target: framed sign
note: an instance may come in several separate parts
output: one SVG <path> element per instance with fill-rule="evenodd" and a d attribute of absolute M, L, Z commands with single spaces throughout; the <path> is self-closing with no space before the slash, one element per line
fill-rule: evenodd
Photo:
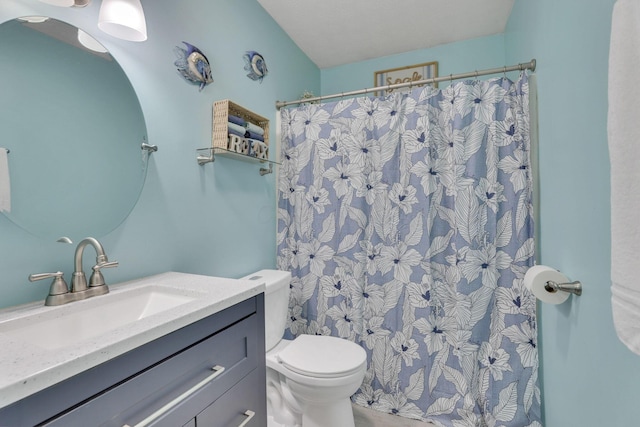
<path fill-rule="evenodd" d="M 374 83 L 375 87 L 385 86 L 402 83 L 407 83 L 412 81 L 416 81 L 438 77 L 438 61 L 424 63 L 379 71 L 374 72 Z M 389 90 L 377 91 L 375 95 L 387 95 L 393 92 L 394 89 Z M 408 90 L 408 86 L 407 88 L 395 89 L 396 90 Z M 437 87 L 437 83 L 433 86 Z"/>

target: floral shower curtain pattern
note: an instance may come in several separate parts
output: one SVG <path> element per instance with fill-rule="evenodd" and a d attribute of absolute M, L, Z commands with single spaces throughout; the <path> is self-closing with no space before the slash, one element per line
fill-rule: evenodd
<path fill-rule="evenodd" d="M 506 78 L 459 82 L 441 90 L 430 86 L 382 98 L 364 97 L 282 110 L 282 163 L 278 193 L 278 268 L 293 272 L 288 337 L 304 334 L 325 334 L 345 338 L 361 345 L 368 353 L 368 369 L 363 385 L 353 398 L 356 403 L 381 411 L 450 427 L 489 426 L 541 426 L 535 306 L 535 297 L 522 285 L 525 272 L 533 263 L 534 252 L 527 75 L 523 73 L 515 83 Z"/>

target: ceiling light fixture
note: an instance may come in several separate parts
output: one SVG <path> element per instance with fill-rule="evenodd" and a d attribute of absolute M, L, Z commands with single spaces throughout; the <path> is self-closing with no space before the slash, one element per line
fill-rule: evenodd
<path fill-rule="evenodd" d="M 101 6 L 99 14 L 98 27 L 106 33 L 118 38 L 131 41 L 141 42 L 147 39 L 146 21 L 140 0 L 103 0 Z"/>
<path fill-rule="evenodd" d="M 142 42 L 147 39 L 146 21 L 140 0 L 102 0 L 99 13 L 98 26 L 102 31 L 114 37 L 130 41 Z M 41 2 L 62 7 L 84 7 L 88 5 L 91 0 L 40 0 Z"/>

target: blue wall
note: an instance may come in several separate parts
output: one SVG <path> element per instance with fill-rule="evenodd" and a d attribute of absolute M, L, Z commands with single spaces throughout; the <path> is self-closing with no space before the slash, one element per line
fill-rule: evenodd
<path fill-rule="evenodd" d="M 606 127 L 607 111 L 607 69 L 611 16 L 614 0 L 516 1 L 505 35 L 507 62 L 512 62 L 524 55 L 538 58 L 539 130 L 540 134 L 541 262 L 559 269 L 572 278 L 584 282 L 584 295 L 560 306 L 540 305 L 541 353 L 543 373 L 546 426 L 638 426 L 637 403 L 640 393 L 640 358 L 629 351 L 618 340 L 613 326 L 610 301 L 610 217 L 609 164 Z"/>
<path fill-rule="evenodd" d="M 158 146 L 159 151 L 151 155 L 146 182 L 139 201 L 126 221 L 109 235 L 100 238 L 111 260 L 120 261 L 120 266 L 104 272 L 107 282 L 114 283 L 170 270 L 231 277 L 238 277 L 256 270 L 275 266 L 275 173 L 261 178 L 258 165 L 224 159 L 202 166 L 196 163 L 196 148 L 210 146 L 212 105 L 214 101 L 227 98 L 276 122 L 276 99 L 297 99 L 305 89 L 319 93 L 321 72 L 297 47 L 255 0 L 189 1 L 158 0 L 143 2 L 147 21 L 149 40 L 140 44 L 113 39 L 96 28 L 100 1 L 82 9 L 53 7 L 35 0 L 2 0 L 0 22 L 26 15 L 47 15 L 73 24 L 94 35 L 111 51 L 129 77 L 141 102 L 148 130 L 149 142 Z M 68 280 L 73 270 L 73 246 L 40 239 L 22 230 L 0 214 L 0 307 L 43 299 L 49 290 L 47 281 L 31 283 L 26 279 L 29 274 L 62 270 Z M 206 53 L 212 65 L 215 82 L 200 92 L 181 78 L 175 69 L 173 48 L 184 40 L 193 43 Z M 265 56 L 270 73 L 261 85 L 245 77 L 243 55 L 246 50 L 256 50 Z M 96 257 L 88 250 L 84 258 L 89 269 Z M 275 139 L 275 122 L 270 137 Z"/>

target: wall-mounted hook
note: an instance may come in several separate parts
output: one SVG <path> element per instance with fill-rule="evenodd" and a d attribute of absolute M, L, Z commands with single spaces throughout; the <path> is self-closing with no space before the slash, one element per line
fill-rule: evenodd
<path fill-rule="evenodd" d="M 156 145 L 152 145 L 148 144 L 145 142 L 143 142 L 141 146 L 142 151 L 143 150 L 147 150 L 150 153 L 158 151 L 158 147 Z"/>

